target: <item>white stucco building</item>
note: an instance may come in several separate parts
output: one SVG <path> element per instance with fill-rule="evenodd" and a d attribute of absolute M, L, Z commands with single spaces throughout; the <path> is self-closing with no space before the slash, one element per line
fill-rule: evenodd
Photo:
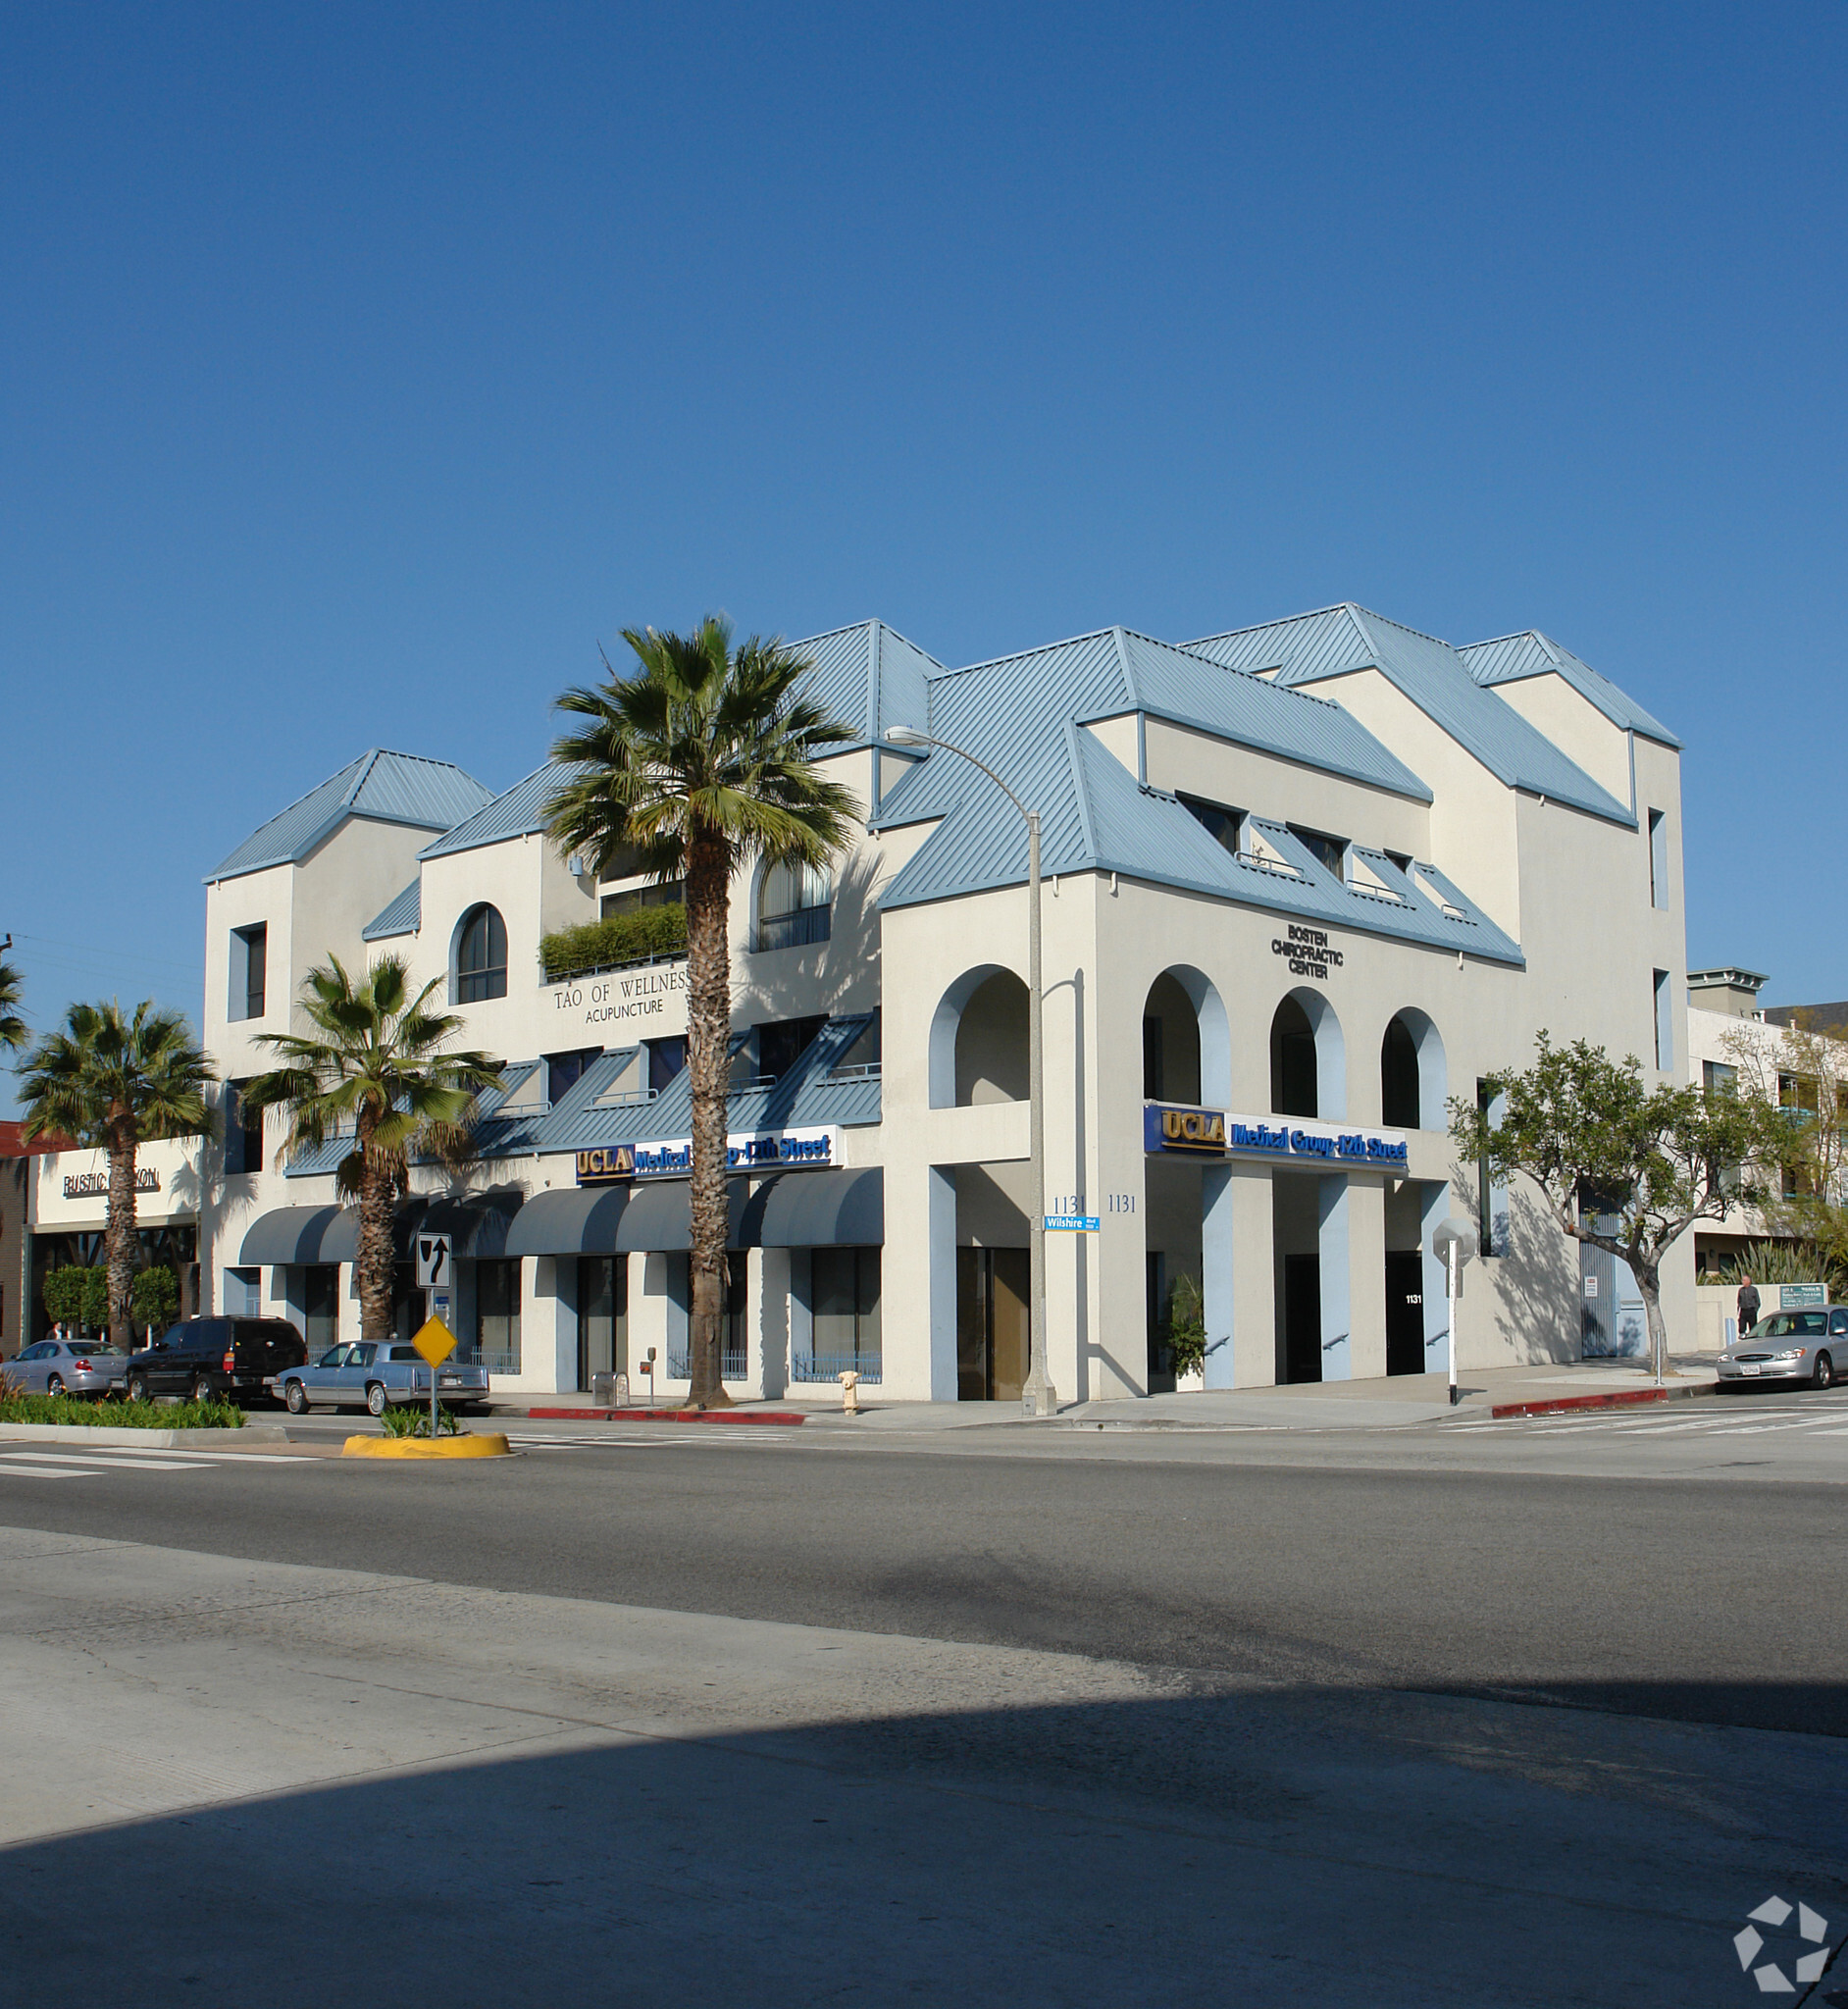
<path fill-rule="evenodd" d="M 1677 741 L 1611 683 L 1536 633 L 1457 648 L 1348 604 L 1177 647 L 1118 629 L 951 670 L 876 622 L 811 640 L 816 691 L 859 735 L 830 765 L 866 808 L 859 839 L 831 878 L 742 875 L 734 888 L 734 1277 L 728 1382 L 771 1396 L 856 1365 L 893 1398 L 1009 1398 L 1024 1377 L 1027 1209 L 1025 831 L 1013 806 L 966 761 L 880 744 L 895 723 L 922 728 L 985 760 L 1043 814 L 1048 1207 L 1100 1224 L 1048 1238 L 1050 1369 L 1064 1400 L 1162 1386 L 1159 1306 L 1181 1272 L 1203 1279 L 1214 1387 L 1441 1368 L 1446 1314 L 1428 1233 L 1448 1211 L 1480 1215 L 1487 1242 L 1459 1321 L 1467 1365 L 1624 1349 L 1635 1340 L 1615 1264 L 1567 1244 L 1519 1195 L 1480 1194 L 1447 1143 L 1445 1106 L 1497 1066 L 1526 1061 L 1538 1029 L 1642 1055 L 1665 1078 L 1688 1079 Z M 445 1226 L 459 1257 L 453 1317 L 507 1391 L 567 1390 L 654 1357 L 660 1395 L 685 1379 L 687 1199 L 673 1148 L 688 1136 L 683 962 L 672 958 L 547 982 L 540 938 L 642 896 L 642 882 L 580 878 L 542 836 L 543 769 L 498 797 L 441 763 L 373 751 L 255 832 L 208 880 L 205 1046 L 231 1083 L 268 1064 L 256 1036 L 284 1029 L 309 965 L 397 950 L 465 1020 L 461 1041 L 506 1060 L 505 1091 L 483 1108 L 481 1166 L 462 1184 L 421 1167 L 400 1228 Z M 335 1203 L 336 1149 L 282 1170 L 236 1117 L 201 1201 L 202 1294 L 221 1308 L 287 1309 L 316 1343 L 357 1333 L 352 1223 Z M 1665 1286 L 1671 1336 L 1692 1324 L 1692 1261 Z M 425 1311 L 405 1269 L 400 1316 Z"/>

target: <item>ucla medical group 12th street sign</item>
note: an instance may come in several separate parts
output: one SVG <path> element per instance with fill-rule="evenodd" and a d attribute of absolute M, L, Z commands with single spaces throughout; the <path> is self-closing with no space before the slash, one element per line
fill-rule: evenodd
<path fill-rule="evenodd" d="M 1408 1139 L 1400 1132 L 1369 1128 L 1354 1128 L 1301 1119 L 1239 1115 L 1212 1108 L 1153 1103 L 1145 1106 L 1145 1150 L 1151 1154 L 1179 1154 L 1197 1157 L 1329 1162 L 1389 1170 L 1405 1168 L 1409 1154 Z"/>

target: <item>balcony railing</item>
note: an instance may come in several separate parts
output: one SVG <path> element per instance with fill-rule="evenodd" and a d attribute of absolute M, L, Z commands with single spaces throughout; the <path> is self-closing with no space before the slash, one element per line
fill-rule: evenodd
<path fill-rule="evenodd" d="M 736 1351 L 728 1344 L 721 1354 L 721 1381 L 739 1382 L 748 1379 L 748 1349 Z M 689 1341 L 676 1352 L 671 1345 L 667 1359 L 667 1377 L 673 1379 L 691 1379 L 691 1355 Z"/>
<path fill-rule="evenodd" d="M 792 1379 L 796 1382 L 817 1383 L 836 1382 L 844 1371 L 857 1372 L 862 1382 L 877 1384 L 882 1380 L 882 1356 L 878 1353 L 821 1354 L 797 1358 L 792 1361 Z"/>

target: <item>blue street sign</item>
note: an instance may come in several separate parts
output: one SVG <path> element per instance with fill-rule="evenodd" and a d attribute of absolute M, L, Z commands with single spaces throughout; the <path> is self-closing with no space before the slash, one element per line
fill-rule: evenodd
<path fill-rule="evenodd" d="M 1045 1231 L 1100 1232 L 1100 1217 L 1080 1214 L 1051 1214 L 1044 1216 Z"/>

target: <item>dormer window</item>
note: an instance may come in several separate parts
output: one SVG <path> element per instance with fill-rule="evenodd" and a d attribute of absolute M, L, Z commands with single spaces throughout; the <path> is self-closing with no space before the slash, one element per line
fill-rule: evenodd
<path fill-rule="evenodd" d="M 1241 852 L 1246 811 L 1180 793 L 1178 798 L 1182 804 L 1219 845 L 1231 854 L 1237 855 Z"/>
<path fill-rule="evenodd" d="M 1290 831 L 1338 881 L 1346 882 L 1347 840 L 1291 824 L 1286 826 Z"/>
<path fill-rule="evenodd" d="M 455 993 L 457 1003 L 466 1004 L 503 998 L 507 995 L 507 938 L 503 918 L 494 906 L 485 903 L 472 908 L 463 920 L 457 939 Z"/>

